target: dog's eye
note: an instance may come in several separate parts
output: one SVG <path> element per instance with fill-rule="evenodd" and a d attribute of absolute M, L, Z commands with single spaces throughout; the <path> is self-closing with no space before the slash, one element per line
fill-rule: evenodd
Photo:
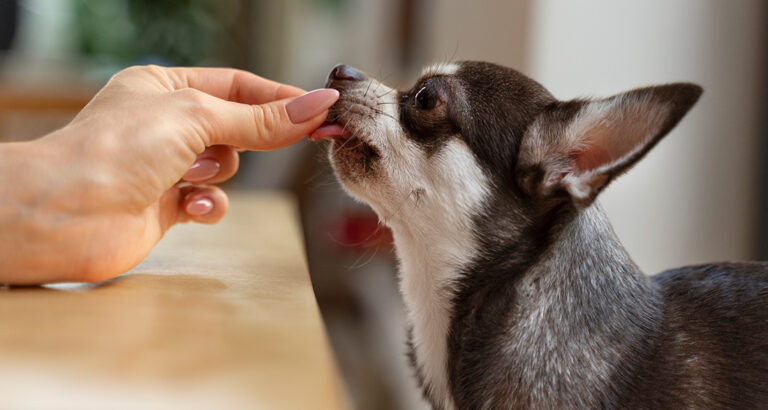
<path fill-rule="evenodd" d="M 414 107 L 422 110 L 426 110 L 434 108 L 438 102 L 438 96 L 434 89 L 427 84 L 426 84 L 420 88 L 414 96 Z"/>

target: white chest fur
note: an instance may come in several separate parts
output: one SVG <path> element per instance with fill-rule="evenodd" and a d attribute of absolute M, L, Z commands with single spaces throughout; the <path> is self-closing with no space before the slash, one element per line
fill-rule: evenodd
<path fill-rule="evenodd" d="M 447 144 L 431 166 L 437 168 L 424 173 L 429 180 L 413 186 L 422 191 L 419 200 L 396 220 L 391 222 L 400 264 L 400 286 L 411 325 L 416 361 L 432 399 L 446 409 L 454 408 L 448 384 L 447 365 L 447 335 L 451 317 L 455 283 L 460 277 L 463 268 L 469 264 L 477 254 L 477 245 L 472 228 L 473 224 L 472 217 L 480 212 L 483 201 L 488 192 L 488 182 L 474 158 L 465 145 L 457 142 Z"/>
<path fill-rule="evenodd" d="M 400 270 L 400 285 L 412 330 L 412 341 L 417 364 L 429 390 L 428 394 L 436 401 L 442 403 L 445 408 L 453 408 L 448 388 L 447 363 L 447 334 L 450 323 L 451 309 L 451 300 L 454 294 L 453 284 L 459 277 L 461 271 L 458 265 L 453 266 L 432 260 L 425 260 L 424 253 L 429 251 L 430 244 L 418 243 L 414 240 L 404 238 L 396 234 L 395 238 L 398 248 L 398 254 L 401 261 Z M 465 253 L 463 249 L 457 249 L 458 253 Z"/>

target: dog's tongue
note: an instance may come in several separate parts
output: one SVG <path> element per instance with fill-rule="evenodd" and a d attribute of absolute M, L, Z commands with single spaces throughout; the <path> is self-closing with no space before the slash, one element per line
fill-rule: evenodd
<path fill-rule="evenodd" d="M 309 137 L 310 141 L 315 141 L 323 139 L 330 139 L 339 138 L 343 137 L 344 130 L 342 126 L 335 124 L 324 123 L 324 124 L 315 130 Z"/>

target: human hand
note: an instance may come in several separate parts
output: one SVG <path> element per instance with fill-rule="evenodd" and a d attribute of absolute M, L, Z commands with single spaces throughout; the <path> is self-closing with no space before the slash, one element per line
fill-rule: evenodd
<path fill-rule="evenodd" d="M 237 149 L 272 150 L 295 143 L 321 125 L 339 93 L 334 90 L 319 90 L 305 95 L 301 89 L 273 82 L 246 72 L 228 69 L 147 67 L 131 67 L 118 73 L 66 127 L 32 142 L 0 144 L 0 188 L 4 194 L 0 209 L 0 283 L 25 284 L 62 281 L 100 281 L 127 271 L 139 263 L 173 224 L 189 221 L 213 224 L 223 217 L 227 209 L 227 198 L 223 191 L 212 185 L 230 178 L 238 168 Z"/>

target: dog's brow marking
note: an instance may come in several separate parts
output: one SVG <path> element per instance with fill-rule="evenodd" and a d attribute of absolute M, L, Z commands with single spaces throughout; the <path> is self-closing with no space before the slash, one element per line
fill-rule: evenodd
<path fill-rule="evenodd" d="M 423 70 L 421 76 L 436 75 L 454 75 L 460 68 L 459 64 L 455 63 L 442 63 L 429 66 Z"/>

